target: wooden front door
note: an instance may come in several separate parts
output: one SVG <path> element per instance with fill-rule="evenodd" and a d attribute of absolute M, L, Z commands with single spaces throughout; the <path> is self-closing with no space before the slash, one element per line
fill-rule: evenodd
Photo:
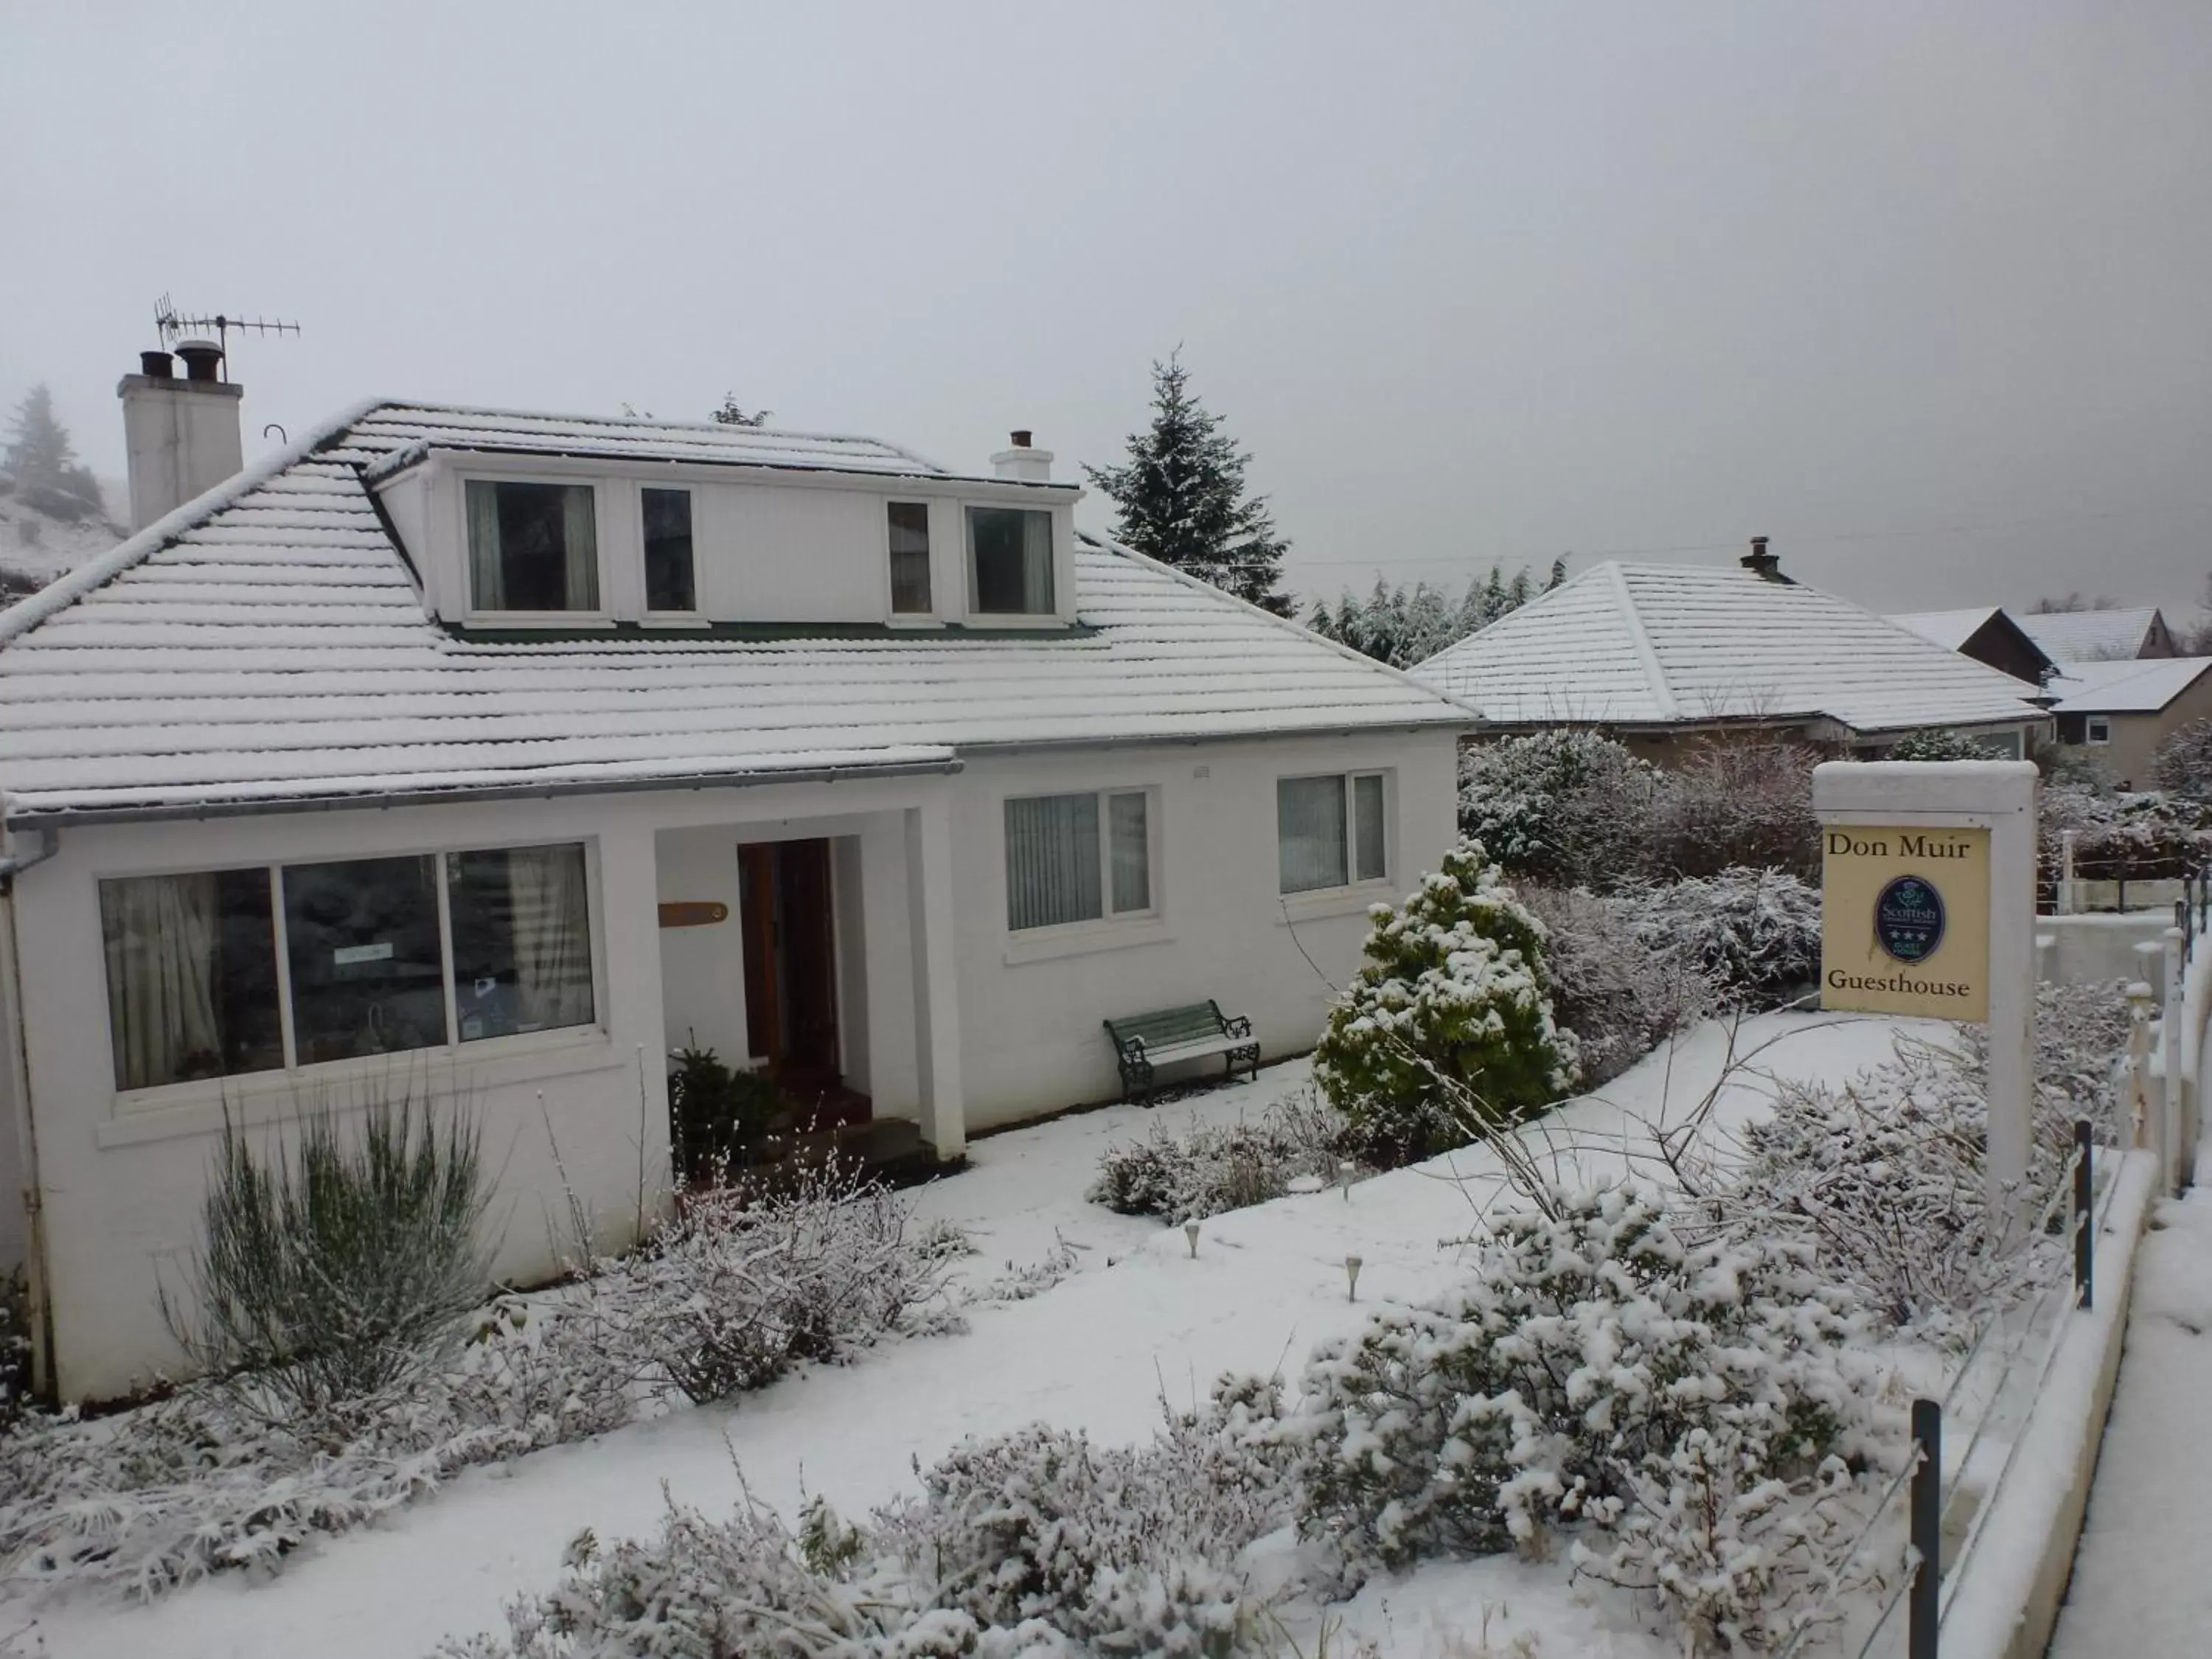
<path fill-rule="evenodd" d="M 771 1075 L 786 1086 L 811 1091 L 836 1087 L 839 1079 L 834 925 L 829 841 L 818 839 L 744 845 L 738 848 L 748 1042 L 755 1059 L 764 1059 Z"/>

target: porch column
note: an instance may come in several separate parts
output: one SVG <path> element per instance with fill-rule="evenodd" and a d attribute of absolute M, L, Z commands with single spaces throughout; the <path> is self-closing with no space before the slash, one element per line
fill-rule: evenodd
<path fill-rule="evenodd" d="M 961 1073 L 949 800 L 941 792 L 902 811 L 915 993 L 921 1133 L 941 1158 L 955 1158 L 965 1149 L 964 1105 Z"/>

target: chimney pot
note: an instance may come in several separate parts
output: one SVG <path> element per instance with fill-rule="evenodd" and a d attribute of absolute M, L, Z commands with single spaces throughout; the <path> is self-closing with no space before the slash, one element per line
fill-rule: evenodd
<path fill-rule="evenodd" d="M 222 349 L 214 343 L 204 340 L 179 341 L 175 354 L 183 359 L 186 366 L 186 378 L 191 381 L 213 382 L 220 379 L 219 368 L 222 356 Z"/>
<path fill-rule="evenodd" d="M 144 350 L 139 354 L 141 362 L 141 373 L 147 377 L 159 379 L 173 378 L 173 356 L 167 349 Z"/>
<path fill-rule="evenodd" d="M 1010 434 L 1010 447 L 991 457 L 995 477 L 1014 482 L 1048 483 L 1051 480 L 1053 453 L 1034 447 L 1031 429 L 1016 429 Z"/>
<path fill-rule="evenodd" d="M 1781 574 L 1778 556 L 1770 550 L 1768 536 L 1759 535 L 1750 538 L 1751 551 L 1740 561 L 1742 567 L 1765 580 L 1787 584 L 1791 580 Z"/>
<path fill-rule="evenodd" d="M 1010 434 L 1012 446 L 1016 448 L 1026 449 L 1032 447 L 1033 432 L 1030 429 L 1015 429 Z"/>

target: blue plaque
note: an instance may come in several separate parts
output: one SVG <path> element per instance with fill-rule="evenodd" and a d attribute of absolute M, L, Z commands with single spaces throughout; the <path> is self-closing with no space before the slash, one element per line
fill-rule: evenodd
<path fill-rule="evenodd" d="M 1875 903 L 1875 932 L 1879 945 L 1893 959 L 1909 965 L 1923 962 L 1939 948 L 1945 933 L 1946 915 L 1943 902 L 1934 886 L 1923 878 L 1910 875 L 1894 878 L 1881 889 Z"/>

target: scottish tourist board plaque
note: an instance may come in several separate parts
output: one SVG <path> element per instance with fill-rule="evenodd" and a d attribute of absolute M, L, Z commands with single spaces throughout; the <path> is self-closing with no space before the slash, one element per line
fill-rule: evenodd
<path fill-rule="evenodd" d="M 1978 1021 L 1988 1018 L 1989 965 L 1990 830 L 1832 823 L 1823 826 L 1823 918 L 1821 1002 L 1822 1008 Z"/>

